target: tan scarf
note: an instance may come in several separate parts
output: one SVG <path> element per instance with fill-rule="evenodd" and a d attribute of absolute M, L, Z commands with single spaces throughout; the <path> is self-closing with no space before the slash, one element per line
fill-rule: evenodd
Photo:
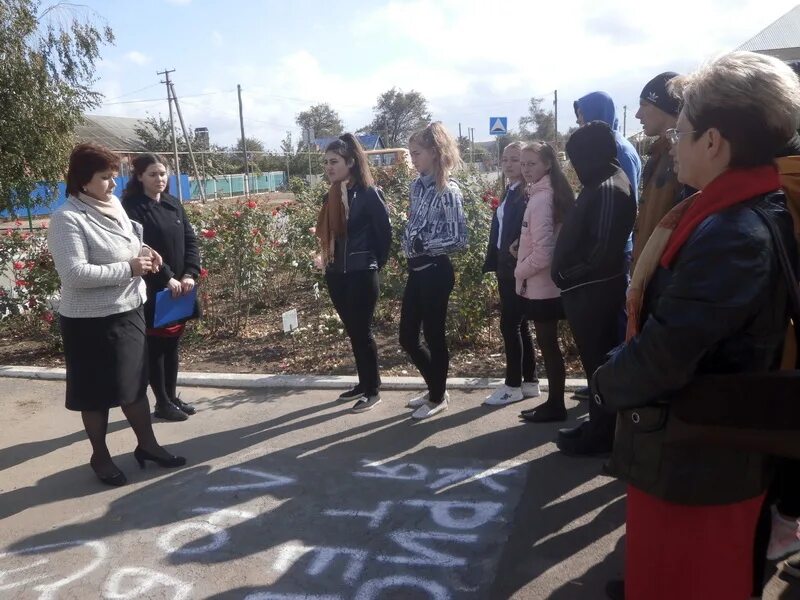
<path fill-rule="evenodd" d="M 347 230 L 347 220 L 349 211 L 347 182 L 343 181 L 338 185 L 331 185 L 327 195 L 327 200 L 323 204 L 318 216 L 315 235 L 319 239 L 323 265 L 331 264 L 335 257 L 335 244 L 336 240 L 346 236 Z"/>
<path fill-rule="evenodd" d="M 641 312 L 646 288 L 659 266 L 669 268 L 678 252 L 699 224 L 709 216 L 739 203 L 780 188 L 777 169 L 773 164 L 759 167 L 726 170 L 703 189 L 681 202 L 663 217 L 647 241 L 635 267 L 627 293 L 626 306 L 628 317 L 626 332 L 626 342 L 636 336 L 641 330 Z"/>
<path fill-rule="evenodd" d="M 114 220 L 122 226 L 124 226 L 125 218 L 125 214 L 120 202 L 115 196 L 106 201 L 95 198 L 83 193 L 78 193 L 78 200 L 90 206 L 105 216 Z"/>

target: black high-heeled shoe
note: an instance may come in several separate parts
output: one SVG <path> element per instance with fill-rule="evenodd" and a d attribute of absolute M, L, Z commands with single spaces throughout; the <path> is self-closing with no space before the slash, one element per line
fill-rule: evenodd
<path fill-rule="evenodd" d="M 150 461 L 154 462 L 160 466 L 166 468 L 172 468 L 184 466 L 187 460 L 183 457 L 170 455 L 169 457 L 164 458 L 153 455 L 137 446 L 134 452 L 134 457 L 138 463 L 141 469 L 145 469 L 145 462 Z"/>
<path fill-rule="evenodd" d="M 100 482 L 106 485 L 115 487 L 125 485 L 127 482 L 127 478 L 121 470 L 117 469 L 117 472 L 111 475 L 103 476 L 100 475 L 95 468 L 90 458 L 90 465 L 93 471 Z"/>

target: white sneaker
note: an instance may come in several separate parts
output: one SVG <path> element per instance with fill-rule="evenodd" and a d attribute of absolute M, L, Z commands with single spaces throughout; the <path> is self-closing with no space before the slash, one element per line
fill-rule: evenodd
<path fill-rule="evenodd" d="M 420 395 L 414 397 L 407 402 L 406 407 L 415 409 L 420 407 L 429 401 L 430 395 L 427 391 Z"/>
<path fill-rule="evenodd" d="M 521 387 L 524 400 L 540 396 L 540 386 L 538 380 L 533 382 L 523 382 Z"/>
<path fill-rule="evenodd" d="M 448 407 L 449 394 L 446 391 L 442 402 L 438 404 L 434 404 L 428 401 L 423 404 L 412 413 L 412 418 L 416 420 L 422 420 L 433 416 L 447 409 Z"/>
<path fill-rule="evenodd" d="M 522 388 L 515 388 L 504 385 L 502 385 L 489 396 L 485 400 L 483 404 L 491 406 L 502 406 L 523 400 L 524 398 Z"/>
<path fill-rule="evenodd" d="M 800 551 L 800 524 L 797 519 L 783 517 L 773 505 L 772 510 L 772 525 L 769 543 L 767 551 L 767 556 L 768 560 L 776 560 L 799 551 Z"/>

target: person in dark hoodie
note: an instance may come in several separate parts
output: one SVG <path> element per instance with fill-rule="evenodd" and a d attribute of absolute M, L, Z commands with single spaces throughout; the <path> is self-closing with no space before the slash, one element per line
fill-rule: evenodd
<path fill-rule="evenodd" d="M 501 406 L 539 396 L 539 385 L 536 376 L 536 367 L 532 336 L 516 288 L 515 270 L 520 237 L 527 199 L 520 161 L 520 156 L 523 144 L 519 142 L 511 142 L 503 151 L 501 163 L 507 186 L 501 202 L 493 214 L 489 242 L 483 272 L 496 272 L 500 302 L 500 326 L 506 354 L 506 370 L 504 384 L 487 397 L 484 404 L 490 406 Z"/>
<path fill-rule="evenodd" d="M 608 352 L 624 341 L 619 322 L 623 318 L 628 274 L 626 250 L 636 215 L 636 204 L 629 180 L 622 170 L 617 157 L 617 146 L 613 130 L 605 122 L 593 121 L 578 129 L 567 142 L 566 152 L 583 186 L 574 208 L 565 220 L 554 250 L 551 274 L 554 282 L 561 289 L 564 308 L 588 379 L 605 360 Z M 573 455 L 588 455 L 611 452 L 615 418 L 591 402 L 589 420 L 576 427 L 559 431 L 556 445 L 563 453 Z"/>
<path fill-rule="evenodd" d="M 634 199 L 638 202 L 640 181 L 642 172 L 642 165 L 640 157 L 633 146 L 619 131 L 619 124 L 613 99 L 605 92 L 597 91 L 587 94 L 574 102 L 574 109 L 578 125 L 582 126 L 591 121 L 601 121 L 609 125 L 613 132 L 617 150 L 616 156 L 632 187 Z M 573 397 L 577 399 L 586 400 L 589 396 L 589 387 L 577 389 Z M 631 235 L 626 246 L 626 252 L 630 269 L 633 253 L 633 239 Z M 620 327 L 624 330 L 624 319 L 620 323 Z"/>
<path fill-rule="evenodd" d="M 638 192 L 642 169 L 641 159 L 633 146 L 619 131 L 619 124 L 613 100 L 606 92 L 598 91 L 586 95 L 575 101 L 574 106 L 577 121 L 579 126 L 594 121 L 601 121 L 607 124 L 613 131 L 617 151 L 616 155 L 619 163 L 626 175 L 633 189 L 633 196 L 638 202 Z"/>

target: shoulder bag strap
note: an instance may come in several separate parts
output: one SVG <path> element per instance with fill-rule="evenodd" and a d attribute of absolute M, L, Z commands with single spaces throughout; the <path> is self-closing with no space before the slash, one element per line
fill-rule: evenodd
<path fill-rule="evenodd" d="M 794 271 L 782 236 L 777 226 L 764 209 L 760 207 L 754 207 L 753 209 L 756 213 L 764 222 L 769 229 L 788 288 L 791 313 L 791 317 L 794 324 L 795 335 L 798 343 L 798 349 L 800 349 L 800 289 L 798 285 L 798 281 Z"/>

